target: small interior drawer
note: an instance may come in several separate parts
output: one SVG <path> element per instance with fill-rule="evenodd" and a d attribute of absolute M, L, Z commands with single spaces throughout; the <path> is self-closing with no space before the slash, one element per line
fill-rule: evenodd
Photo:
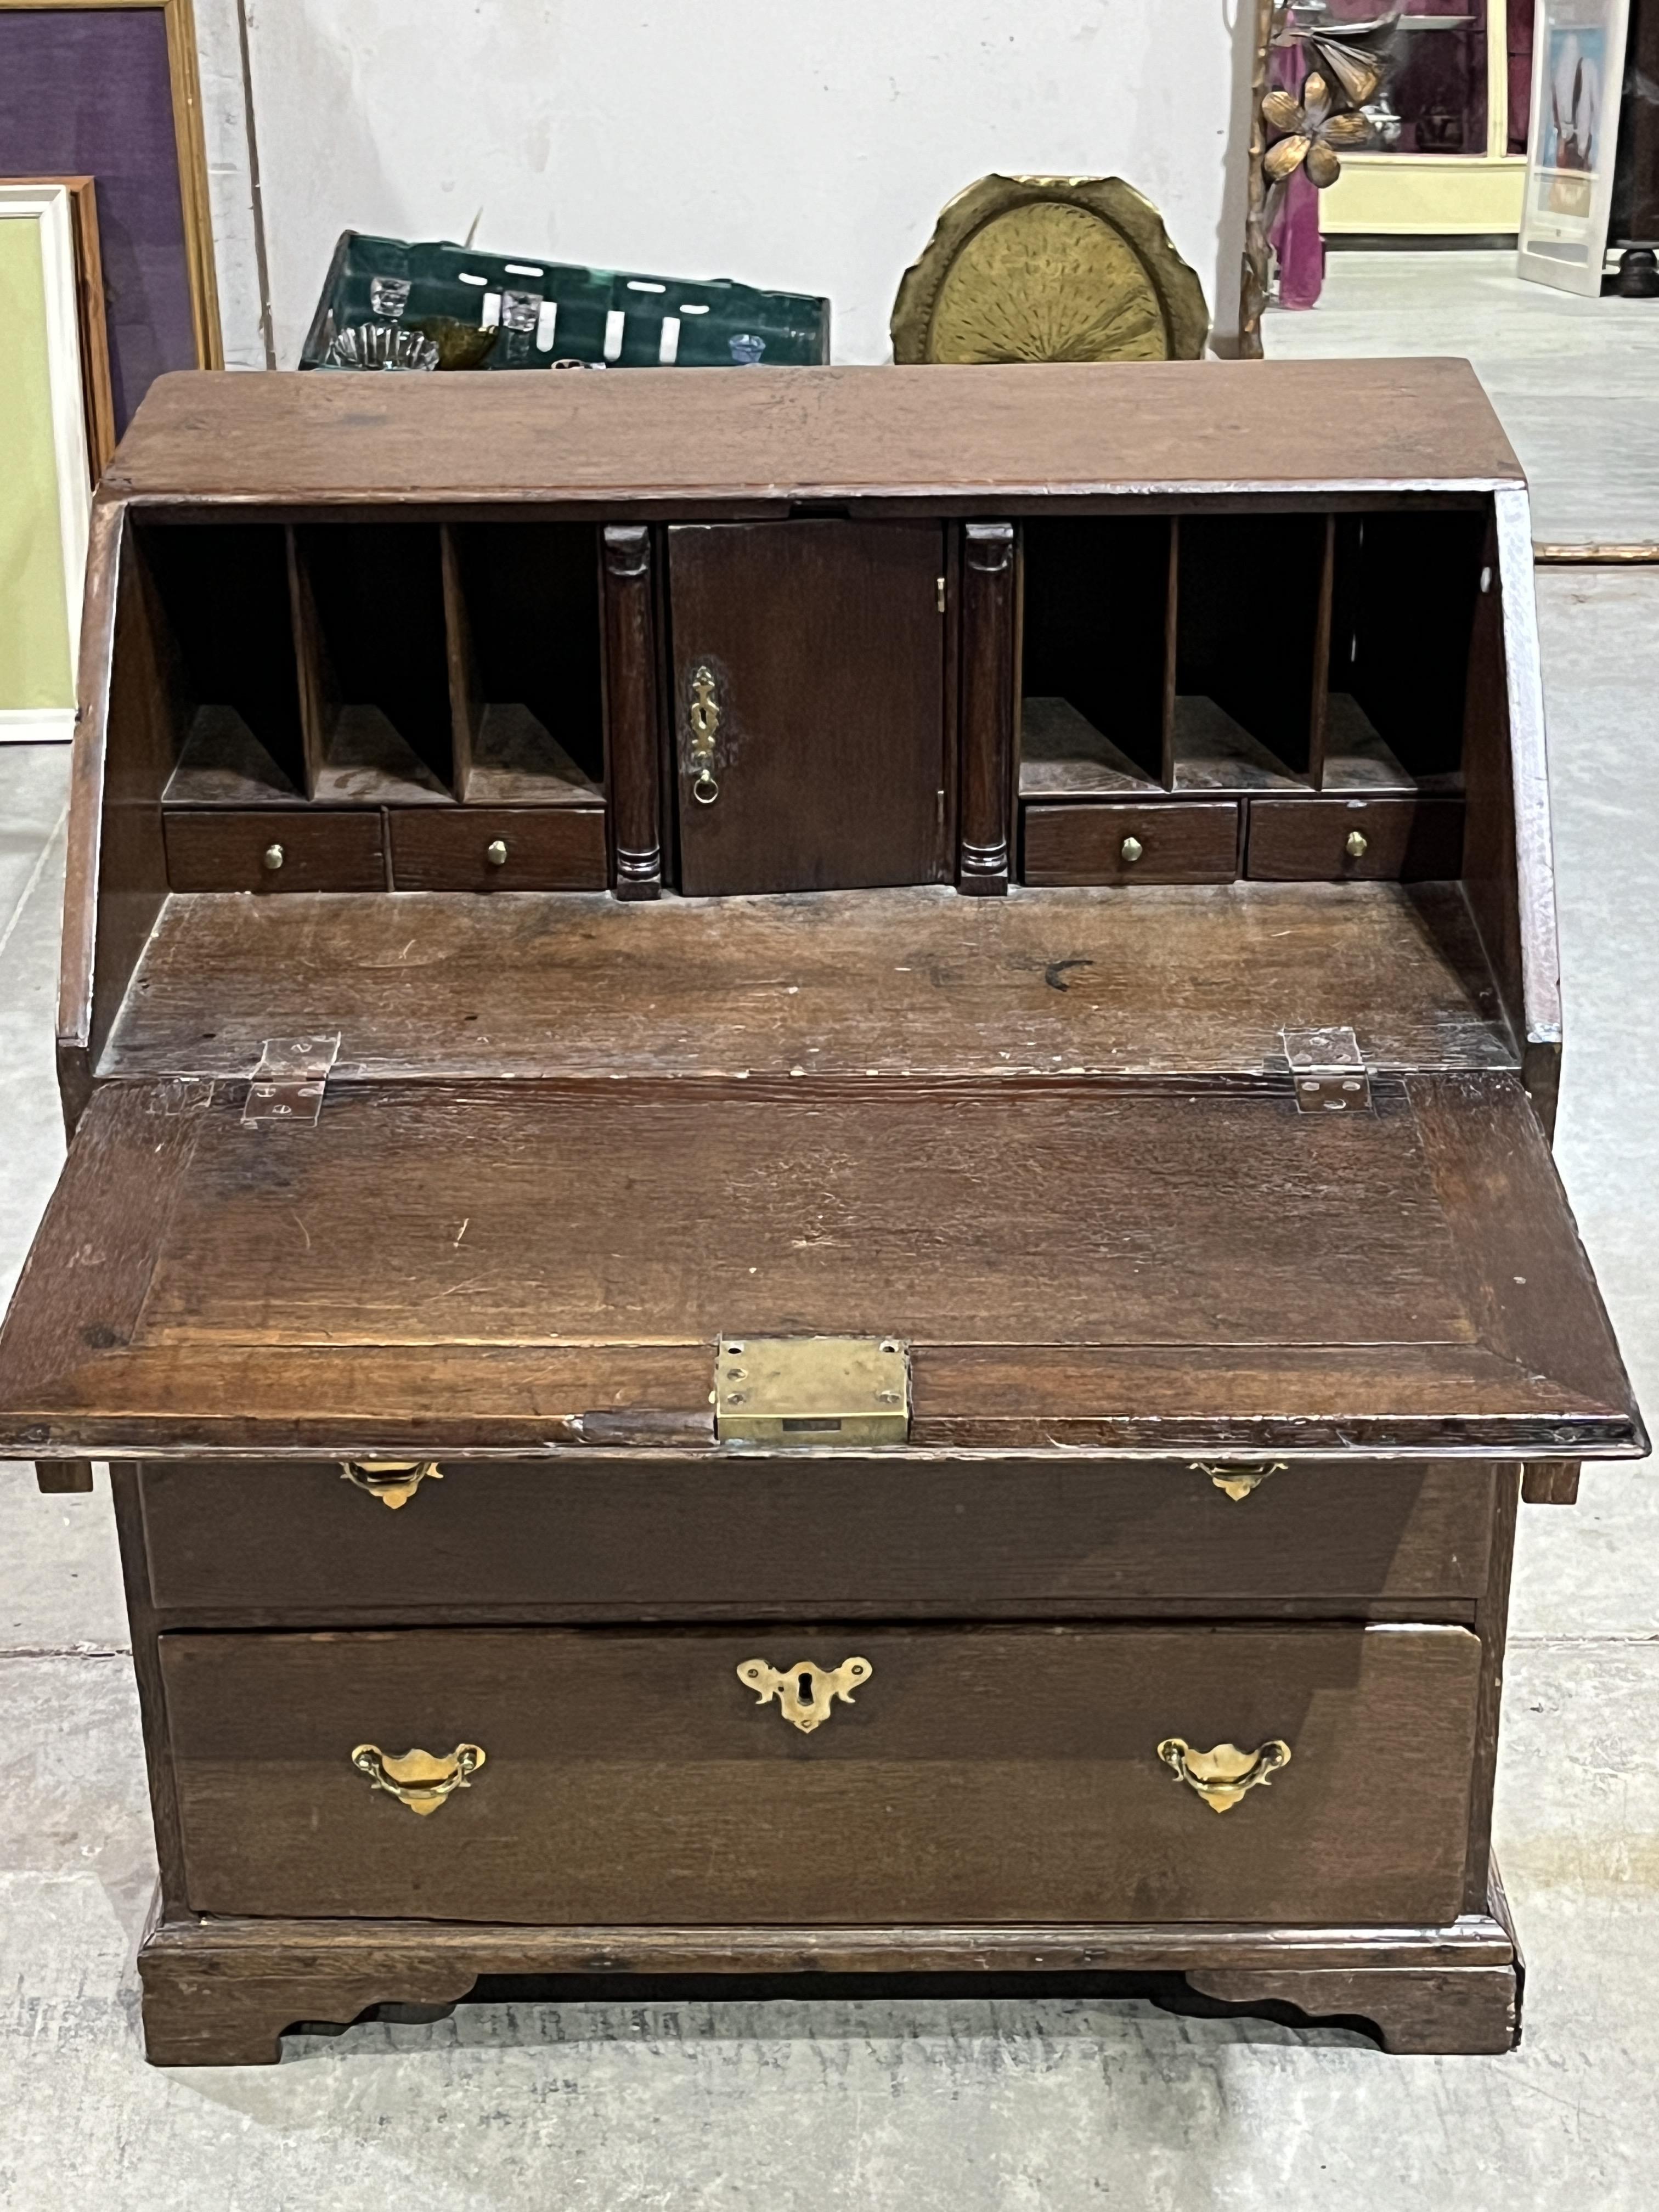
<path fill-rule="evenodd" d="M 1456 1917 L 1463 1889 L 1481 1644 L 1459 1627 L 918 1629 L 798 1622 L 723 1631 L 445 1630 L 306 1636 L 166 1635 L 161 1650 L 190 1908 L 228 1915 L 413 1918 L 588 1925 L 1133 1921 L 1438 1923 Z M 1190 1785 L 1220 1747 L 1237 1747 L 1258 1779 L 1223 1808 Z M 449 1784 L 422 1808 L 379 1778 L 411 1792 Z"/>
<path fill-rule="evenodd" d="M 495 809 L 468 806 L 453 810 L 426 808 L 393 809 L 389 815 L 392 877 L 397 890 L 440 891 L 604 890 L 608 878 L 603 808 Z"/>
<path fill-rule="evenodd" d="M 164 816 L 169 886 L 175 891 L 371 891 L 386 887 L 380 811 L 295 810 L 170 811 Z"/>
<path fill-rule="evenodd" d="M 1462 799 L 1442 797 L 1361 799 L 1329 797 L 1322 799 L 1253 799 L 1249 806 L 1246 873 L 1252 878 L 1266 880 L 1440 880 L 1458 878 L 1462 869 L 1464 804 Z"/>
<path fill-rule="evenodd" d="M 1034 885 L 1231 882 L 1237 873 L 1240 808 L 1231 801 L 1178 801 L 1152 805 L 1109 803 L 1030 804 L 1024 809 L 1024 882 Z"/>
<path fill-rule="evenodd" d="M 1486 1587 L 1495 1474 L 1471 1463 L 1281 1466 L 1235 1497 L 1204 1467 L 978 1462 L 975 1467 L 847 1459 L 829 1470 L 776 1459 L 708 1468 L 687 1479 L 620 1455 L 597 1462 L 447 1462 L 388 1506 L 330 1462 L 149 1462 L 139 1474 L 152 1601 L 178 1625 L 392 1623 L 465 1605 L 478 1617 L 577 1620 L 821 1617 L 1065 1619 L 1146 1601 L 1240 1610 L 1261 1602 L 1469 1604 Z M 815 1499 L 813 1542 L 800 1541 L 803 1499 Z"/>

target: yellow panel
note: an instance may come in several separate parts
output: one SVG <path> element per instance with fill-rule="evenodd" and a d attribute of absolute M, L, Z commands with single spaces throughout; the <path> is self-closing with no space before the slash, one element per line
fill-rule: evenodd
<path fill-rule="evenodd" d="M 1525 157 L 1373 155 L 1345 156 L 1340 179 L 1321 197 L 1322 228 L 1326 235 L 1352 234 L 1448 235 L 1516 233 L 1520 225 L 1526 173 Z"/>
<path fill-rule="evenodd" d="M 0 219 L 0 485 L 5 488 L 0 501 L 0 711 L 73 708 L 74 700 L 51 397 L 45 279 L 40 227 L 33 220 Z"/>

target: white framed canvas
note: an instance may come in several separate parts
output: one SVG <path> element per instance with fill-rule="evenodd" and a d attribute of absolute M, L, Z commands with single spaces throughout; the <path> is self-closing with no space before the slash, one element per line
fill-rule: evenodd
<path fill-rule="evenodd" d="M 0 503 L 0 741 L 38 742 L 72 737 L 75 715 L 75 676 L 90 502 L 78 324 L 75 233 L 70 191 L 64 184 L 0 183 L 0 481 L 6 488 Z"/>
<path fill-rule="evenodd" d="M 1518 268 L 1522 276 L 1589 296 L 1600 295 L 1609 222 L 1630 0 L 1538 0 L 1534 39 L 1528 163 L 1519 243 Z"/>

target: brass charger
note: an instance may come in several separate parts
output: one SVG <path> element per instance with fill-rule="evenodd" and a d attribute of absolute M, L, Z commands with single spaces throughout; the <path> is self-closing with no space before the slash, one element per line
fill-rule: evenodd
<path fill-rule="evenodd" d="M 896 364 L 1195 359 L 1202 356 L 1210 323 L 1200 278 L 1174 249 L 1156 207 L 1118 178 L 994 174 L 981 179 L 948 203 L 924 252 L 902 280 L 890 325 Z"/>

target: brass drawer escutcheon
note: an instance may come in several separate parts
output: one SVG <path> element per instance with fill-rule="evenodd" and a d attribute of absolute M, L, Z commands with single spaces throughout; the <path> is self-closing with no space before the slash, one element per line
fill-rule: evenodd
<path fill-rule="evenodd" d="M 688 763 L 695 775 L 691 795 L 699 804 L 712 805 L 719 798 L 719 785 L 713 773 L 716 739 L 722 717 L 714 673 L 707 665 L 700 665 L 691 677 L 688 720 L 691 735 Z"/>
<path fill-rule="evenodd" d="M 391 1510 L 399 1510 L 410 1501 L 423 1480 L 442 1480 L 441 1469 L 435 1462 L 392 1460 L 341 1462 L 342 1477 L 375 1497 Z"/>
<path fill-rule="evenodd" d="M 1190 1471 L 1207 1475 L 1215 1486 L 1234 1502 L 1242 1502 L 1273 1473 L 1286 1471 L 1288 1462 L 1278 1462 L 1251 1463 L 1222 1463 L 1189 1462 Z"/>
<path fill-rule="evenodd" d="M 1224 1813 L 1234 1808 L 1251 1788 L 1267 1785 L 1273 1774 L 1291 1763 L 1291 1749 L 1283 1740 L 1271 1740 L 1254 1751 L 1245 1751 L 1230 1743 L 1218 1744 L 1206 1753 L 1192 1748 L 1183 1739 L 1170 1736 L 1158 1746 L 1158 1756 L 1216 1813 Z"/>
<path fill-rule="evenodd" d="M 438 1810 L 455 1790 L 470 1787 L 471 1777 L 486 1764 L 486 1753 L 477 1744 L 462 1743 L 447 1757 L 437 1758 L 417 1747 L 400 1756 L 387 1755 L 374 1744 L 359 1744 L 351 1753 L 351 1765 L 370 1779 L 372 1789 L 391 1794 L 416 1814 L 425 1817 Z"/>
<path fill-rule="evenodd" d="M 776 1698 L 784 1717 L 803 1733 L 811 1733 L 830 1717 L 835 1698 L 853 1704 L 852 1690 L 869 1680 L 873 1671 L 869 1660 L 854 1656 L 832 1670 L 824 1670 L 810 1662 L 799 1662 L 782 1671 L 774 1668 L 762 1658 L 740 1662 L 736 1670 L 740 1681 L 757 1692 L 762 1706 Z"/>

